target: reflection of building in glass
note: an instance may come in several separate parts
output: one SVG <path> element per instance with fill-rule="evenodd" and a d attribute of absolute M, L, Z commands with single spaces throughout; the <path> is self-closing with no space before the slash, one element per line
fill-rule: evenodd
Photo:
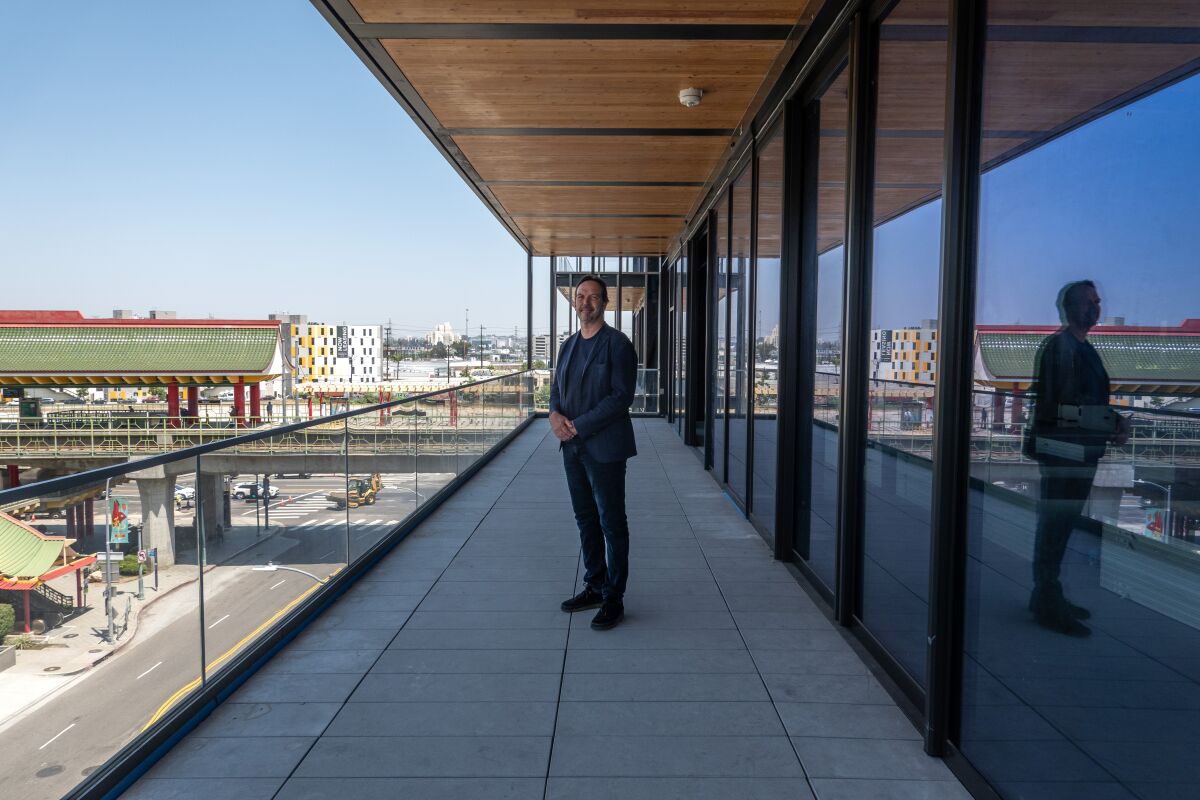
<path fill-rule="evenodd" d="M 871 379 L 898 381 L 933 385 L 936 381 L 937 367 L 937 320 L 925 319 L 918 326 L 895 329 L 873 329 L 871 335 Z"/>

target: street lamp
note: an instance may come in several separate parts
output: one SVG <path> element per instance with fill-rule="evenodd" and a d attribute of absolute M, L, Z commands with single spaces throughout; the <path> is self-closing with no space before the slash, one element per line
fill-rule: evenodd
<path fill-rule="evenodd" d="M 266 565 L 262 565 L 251 567 L 252 571 L 262 571 L 266 572 L 285 571 L 295 572 L 309 577 L 321 584 L 327 583 L 328 579 L 323 579 L 309 572 L 293 567 L 277 564 L 269 560 Z"/>
<path fill-rule="evenodd" d="M 1172 491 L 1171 486 L 1159 484 L 1154 482 L 1135 478 L 1134 485 L 1144 485 L 1154 487 L 1165 492 L 1166 498 L 1166 504 L 1164 526 L 1164 533 L 1167 537 L 1173 535 Z"/>

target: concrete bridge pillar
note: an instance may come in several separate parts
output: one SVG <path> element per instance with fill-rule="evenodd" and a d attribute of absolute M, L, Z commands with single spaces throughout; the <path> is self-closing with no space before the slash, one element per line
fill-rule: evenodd
<path fill-rule="evenodd" d="M 148 478 L 140 477 L 135 479 L 139 494 L 142 512 L 142 546 L 147 549 L 158 548 L 158 564 L 164 568 L 175 564 L 174 529 L 174 490 L 175 482 L 173 478 Z"/>
<path fill-rule="evenodd" d="M 84 521 L 84 531 L 85 535 L 90 537 L 95 535 L 95 524 L 94 499 L 85 500 L 83 513 Z"/>
<path fill-rule="evenodd" d="M 201 473 L 196 487 L 197 503 L 202 504 L 203 532 L 204 540 L 208 541 L 227 529 L 229 516 L 229 499 L 224 490 L 224 476 L 220 474 Z"/>

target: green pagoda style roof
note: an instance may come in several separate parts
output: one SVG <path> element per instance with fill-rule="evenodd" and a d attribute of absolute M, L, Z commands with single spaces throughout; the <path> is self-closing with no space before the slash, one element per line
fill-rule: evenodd
<path fill-rule="evenodd" d="M 76 324 L 0 324 L 0 377 L 27 378 L 34 384 L 40 376 L 140 378 L 164 376 L 265 376 L 280 353 L 279 323 L 254 321 L 234 324 L 210 323 L 206 321 L 155 324 L 140 320 L 132 324 L 121 324 L 113 320 L 86 320 Z"/>
<path fill-rule="evenodd" d="M 5 514 L 0 514 L 0 587 L 13 584 L 34 581 L 50 571 L 57 561 L 61 561 L 67 541 L 64 537 L 49 537 Z"/>
<path fill-rule="evenodd" d="M 1110 332 L 1099 329 L 1093 331 L 1088 340 L 1095 348 L 1107 370 L 1114 386 L 1171 386 L 1200 392 L 1200 336 L 1193 332 L 1163 333 L 1136 332 L 1126 328 Z M 977 333 L 977 381 L 990 382 L 1029 383 L 1033 380 L 1037 355 L 1042 343 L 1055 329 L 1036 331 L 988 330 L 982 325 Z"/>

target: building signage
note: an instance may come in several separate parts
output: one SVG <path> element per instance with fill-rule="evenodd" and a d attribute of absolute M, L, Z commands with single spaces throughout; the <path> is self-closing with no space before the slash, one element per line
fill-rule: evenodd
<path fill-rule="evenodd" d="M 880 330 L 880 338 L 878 351 L 880 362 L 891 362 L 893 349 L 892 332 L 890 329 Z"/>
<path fill-rule="evenodd" d="M 127 504 L 121 500 L 113 500 L 110 516 L 109 544 L 127 544 L 129 540 L 129 522 L 127 514 Z"/>
<path fill-rule="evenodd" d="M 336 350 L 338 358 L 349 358 L 349 330 L 348 326 L 337 326 L 336 331 Z"/>

